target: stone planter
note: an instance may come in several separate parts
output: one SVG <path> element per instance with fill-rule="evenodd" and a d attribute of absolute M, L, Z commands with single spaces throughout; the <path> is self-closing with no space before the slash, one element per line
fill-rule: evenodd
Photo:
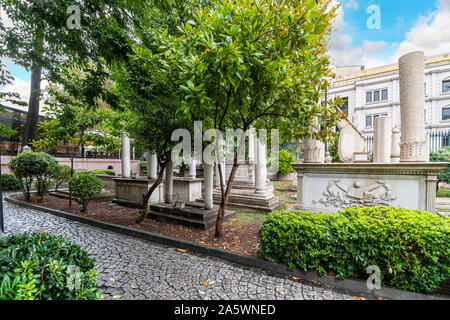
<path fill-rule="evenodd" d="M 103 189 L 104 191 L 113 192 L 115 191 L 115 184 L 113 180 L 113 178 L 116 178 L 116 176 L 109 175 L 105 174 L 96 174 L 93 176 L 95 176 L 101 179 L 104 185 Z"/>

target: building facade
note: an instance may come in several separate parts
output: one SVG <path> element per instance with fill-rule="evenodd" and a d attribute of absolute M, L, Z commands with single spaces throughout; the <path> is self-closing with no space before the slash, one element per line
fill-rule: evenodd
<path fill-rule="evenodd" d="M 368 151 L 372 151 L 373 127 L 374 119 L 382 115 L 392 116 L 392 126 L 401 128 L 400 111 L 399 72 L 397 63 L 373 69 L 366 70 L 361 66 L 354 67 L 336 68 L 337 77 L 333 79 L 328 90 L 328 98 L 339 96 L 344 100 L 341 110 L 347 114 L 349 119 L 368 140 Z M 425 89 L 425 107 L 424 111 L 426 132 L 429 138 L 429 146 L 431 151 L 436 151 L 441 147 L 450 144 L 450 53 L 426 58 L 424 91 Z"/>

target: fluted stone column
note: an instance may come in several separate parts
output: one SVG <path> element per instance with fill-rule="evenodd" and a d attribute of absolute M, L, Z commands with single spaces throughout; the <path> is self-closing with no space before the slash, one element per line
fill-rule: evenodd
<path fill-rule="evenodd" d="M 425 73 L 425 59 L 423 51 L 417 51 L 402 56 L 399 60 L 400 103 L 401 121 L 401 147 L 400 162 L 429 162 L 429 156 L 428 145 L 425 133 L 424 111 L 425 107 L 425 95 L 424 91 Z"/>
<path fill-rule="evenodd" d="M 438 180 L 437 176 L 428 176 L 426 179 L 426 206 L 425 210 L 435 214 L 436 211 L 436 193 Z"/>
<path fill-rule="evenodd" d="M 253 128 L 248 131 L 248 159 L 250 163 L 254 162 L 255 158 L 255 139 L 254 130 Z"/>
<path fill-rule="evenodd" d="M 210 210 L 213 209 L 213 165 L 211 164 L 203 163 L 204 173 L 204 209 Z"/>
<path fill-rule="evenodd" d="M 157 157 L 156 153 L 152 153 L 148 152 L 147 161 L 147 175 L 148 179 L 157 179 L 157 165 L 158 167 Z"/>
<path fill-rule="evenodd" d="M 391 159 L 391 140 L 392 124 L 392 120 L 390 116 L 385 117 L 379 117 L 374 120 L 374 146 L 373 161 L 376 163 L 390 163 Z"/>
<path fill-rule="evenodd" d="M 121 158 L 122 162 L 122 177 L 125 178 L 129 178 L 131 175 L 130 153 L 130 139 L 127 132 L 122 132 L 121 135 L 121 143 L 122 145 L 121 150 L 122 154 Z"/>
<path fill-rule="evenodd" d="M 164 197 L 165 203 L 169 204 L 172 203 L 173 193 L 173 164 L 171 158 L 167 163 L 165 171 L 166 172 L 165 176 L 164 191 Z"/>
<path fill-rule="evenodd" d="M 395 127 L 392 131 L 391 153 L 391 163 L 399 163 L 400 161 L 400 130 L 396 125 Z"/>
<path fill-rule="evenodd" d="M 267 177 L 266 158 L 266 146 L 257 139 L 256 141 L 257 151 L 257 160 L 255 164 L 255 192 L 261 194 L 265 193 L 266 181 Z"/>

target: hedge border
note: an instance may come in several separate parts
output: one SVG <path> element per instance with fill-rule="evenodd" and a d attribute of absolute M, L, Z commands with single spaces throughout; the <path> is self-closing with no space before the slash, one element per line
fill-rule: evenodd
<path fill-rule="evenodd" d="M 358 279 L 337 279 L 333 276 L 327 275 L 321 277 L 317 274 L 313 272 L 300 270 L 296 269 L 289 271 L 286 265 L 271 262 L 260 258 L 205 245 L 148 232 L 100 221 L 61 211 L 44 207 L 12 198 L 7 195 L 6 201 L 20 206 L 29 208 L 79 222 L 110 231 L 150 241 L 169 246 L 188 250 L 195 253 L 204 254 L 249 267 L 258 268 L 279 275 L 297 277 L 317 285 L 318 282 L 329 287 L 357 295 L 365 295 L 370 299 L 376 299 L 380 297 L 397 300 L 450 300 L 448 298 L 406 291 L 389 287 L 383 287 L 380 289 L 368 290 L 366 282 Z"/>

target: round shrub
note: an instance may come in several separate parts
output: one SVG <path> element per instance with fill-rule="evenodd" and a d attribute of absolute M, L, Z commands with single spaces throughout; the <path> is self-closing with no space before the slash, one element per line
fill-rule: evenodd
<path fill-rule="evenodd" d="M 28 202 L 30 199 L 30 193 L 31 185 L 34 179 L 38 179 L 38 191 L 42 198 L 47 190 L 47 181 L 49 180 L 53 170 L 58 164 L 54 157 L 44 152 L 38 152 L 26 151 L 28 152 L 23 152 L 12 158 L 8 165 L 10 169 L 19 179 L 23 179 L 24 183 L 24 193 Z"/>
<path fill-rule="evenodd" d="M 279 153 L 279 165 L 278 174 L 280 175 L 284 175 L 289 173 L 293 171 L 292 164 L 294 163 L 295 159 L 294 155 L 291 153 L 285 150 L 280 150 Z"/>
<path fill-rule="evenodd" d="M 115 176 L 115 172 L 112 170 L 108 169 L 104 169 L 98 168 L 100 169 L 96 169 L 89 171 L 88 172 L 88 173 L 93 174 L 97 174 L 108 175 Z"/>
<path fill-rule="evenodd" d="M 20 179 L 16 177 L 17 176 L 11 173 L 5 173 L 1 175 L 1 182 L 2 190 L 8 191 L 11 190 L 13 191 L 22 189 L 22 185 Z"/>
<path fill-rule="evenodd" d="M 99 299 L 99 294 L 96 285 L 95 259 L 91 257 L 87 252 L 81 249 L 79 245 L 60 236 L 52 235 L 41 232 L 39 233 L 29 233 L 0 238 L 0 300 L 86 300 Z"/>
<path fill-rule="evenodd" d="M 59 166 L 55 167 L 52 173 L 51 177 L 55 184 L 55 191 L 57 191 L 60 186 L 64 183 L 68 181 L 71 175 L 71 167 L 67 165 L 57 165 Z"/>
<path fill-rule="evenodd" d="M 316 271 L 322 275 L 332 272 L 339 278 L 357 278 L 368 279 L 366 268 L 371 265 L 377 265 L 381 271 L 381 279 L 384 284 L 393 286 L 404 290 L 429 292 L 438 289 L 440 284 L 450 277 L 450 218 L 440 217 L 429 212 L 399 208 L 382 207 L 364 208 L 354 207 L 335 213 L 321 213 L 301 211 L 277 211 L 267 216 L 260 230 L 261 244 L 261 253 L 267 260 L 288 264 L 290 268 L 297 267 L 304 270 Z"/>
<path fill-rule="evenodd" d="M 98 197 L 99 197 L 103 188 L 103 183 L 101 179 L 86 172 L 77 172 L 73 177 L 69 179 L 68 183 L 70 192 L 72 196 L 81 206 L 80 212 L 84 213 L 87 212 L 87 208 L 89 201 Z"/>

